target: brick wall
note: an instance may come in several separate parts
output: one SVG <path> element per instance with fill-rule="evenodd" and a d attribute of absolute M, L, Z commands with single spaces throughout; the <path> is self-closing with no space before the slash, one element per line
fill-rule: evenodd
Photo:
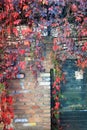
<path fill-rule="evenodd" d="M 43 73 L 38 74 L 38 76 L 36 80 L 29 70 L 28 66 L 27 64 L 26 68 L 24 72 L 25 74 L 25 78 L 20 80 L 16 79 L 9 82 L 11 92 L 14 97 L 14 107 L 15 117 L 13 123 L 15 130 L 23 130 L 21 129 L 28 130 L 50 130 L 50 123 L 51 118 L 50 109 L 50 92 L 49 73 L 51 68 L 53 67 L 51 61 L 50 51 L 48 50 L 46 54 L 46 57 L 44 61 L 43 60 L 43 64 L 45 68 L 45 72 Z M 46 77 L 47 75 L 48 81 L 45 82 Z"/>

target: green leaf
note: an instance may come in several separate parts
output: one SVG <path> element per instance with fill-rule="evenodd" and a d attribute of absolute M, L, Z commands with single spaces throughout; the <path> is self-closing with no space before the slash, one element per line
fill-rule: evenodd
<path fill-rule="evenodd" d="M 59 119 L 59 114 L 55 114 L 55 118 L 58 119 Z"/>
<path fill-rule="evenodd" d="M 5 85 L 0 83 L 0 92 L 2 92 L 3 91 L 5 86 L 3 86 Z"/>
<path fill-rule="evenodd" d="M 53 95 L 54 100 L 56 97 L 56 95 Z"/>

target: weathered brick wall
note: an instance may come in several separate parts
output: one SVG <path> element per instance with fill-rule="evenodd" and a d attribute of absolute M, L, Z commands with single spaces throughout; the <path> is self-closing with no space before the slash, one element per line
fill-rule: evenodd
<path fill-rule="evenodd" d="M 51 58 L 50 51 L 47 51 L 45 61 L 44 59 L 43 64 L 45 68 L 45 74 L 42 73 L 38 74 L 38 78 L 36 80 L 29 70 L 28 66 L 26 67 L 25 72 L 25 78 L 23 79 L 17 80 L 19 79 L 13 80 L 10 83 L 9 81 L 10 86 L 10 90 L 12 94 L 14 97 L 14 107 L 15 117 L 13 123 L 15 130 L 23 130 L 21 129 L 28 130 L 50 130 L 50 123 L 51 118 L 50 109 L 50 85 L 48 80 L 46 83 L 44 80 L 44 76 L 46 80 L 46 76 L 47 76 L 49 81 L 49 75 L 50 69 L 51 68 L 53 67 L 51 62 Z"/>

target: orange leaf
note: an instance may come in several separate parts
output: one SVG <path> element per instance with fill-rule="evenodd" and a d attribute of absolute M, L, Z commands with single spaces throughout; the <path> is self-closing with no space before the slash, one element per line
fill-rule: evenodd
<path fill-rule="evenodd" d="M 24 40 L 24 45 L 26 45 L 30 46 L 30 42 L 26 40 L 25 42 Z"/>
<path fill-rule="evenodd" d="M 24 5 L 23 8 L 23 10 L 26 10 L 30 7 L 28 5 Z"/>
<path fill-rule="evenodd" d="M 83 70 L 86 66 L 85 62 L 82 62 L 81 65 L 81 66 Z"/>

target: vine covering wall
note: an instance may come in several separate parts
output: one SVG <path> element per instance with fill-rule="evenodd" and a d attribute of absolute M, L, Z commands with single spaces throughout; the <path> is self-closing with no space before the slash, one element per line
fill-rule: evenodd
<path fill-rule="evenodd" d="M 68 57 L 77 58 L 77 66 L 81 67 L 83 71 L 87 66 L 87 54 L 86 56 L 87 50 L 87 1 L 85 0 L 73 0 L 75 1 L 69 0 L 55 0 L 50 1 L 48 0 L 37 0 L 39 1 L 34 0 L 30 1 L 31 0 L 19 0 L 21 1 L 16 0 L 12 1 L 12 0 L 4 0 L 0 1 L 0 73 L 1 71 L 0 78 L 1 102 L 0 110 L 1 108 L 0 120 L 4 125 L 3 130 L 11 130 L 13 129 L 11 125 L 13 117 L 14 117 L 12 105 L 12 97 L 9 93 L 8 90 L 9 86 L 8 85 L 8 81 L 16 77 L 19 72 L 20 74 L 20 71 L 25 69 L 26 63 L 21 60 L 18 62 L 19 57 L 24 56 L 28 53 L 28 58 L 29 58 L 33 61 L 31 62 L 30 63 L 30 69 L 36 78 L 38 72 L 43 72 L 44 70 L 42 63 L 45 57 L 43 53 L 43 44 L 44 46 L 43 40 L 45 35 L 53 37 L 53 44 L 52 51 L 54 54 L 54 59 L 53 61 L 55 69 L 56 77 L 55 75 L 55 80 L 53 86 L 54 91 L 53 92 L 55 101 L 55 105 L 52 111 L 53 111 L 53 115 L 55 115 L 58 119 L 58 110 L 60 106 L 59 100 L 58 99 L 58 95 L 60 95 L 60 84 L 61 80 L 64 80 L 64 78 L 61 74 L 60 64 L 59 66 L 60 61 L 64 62 Z M 19 37 L 19 32 L 17 28 L 17 26 L 24 25 L 25 23 L 28 27 L 23 29 L 21 33 L 24 37 L 22 40 L 20 36 Z M 13 40 L 14 41 L 11 41 L 11 36 Z M 12 51 L 12 48 L 14 48 L 14 51 Z M 28 48 L 27 50 L 24 48 Z M 55 34 L 56 32 L 56 35 L 52 35 Z M 10 38 L 10 42 L 9 41 Z"/>

